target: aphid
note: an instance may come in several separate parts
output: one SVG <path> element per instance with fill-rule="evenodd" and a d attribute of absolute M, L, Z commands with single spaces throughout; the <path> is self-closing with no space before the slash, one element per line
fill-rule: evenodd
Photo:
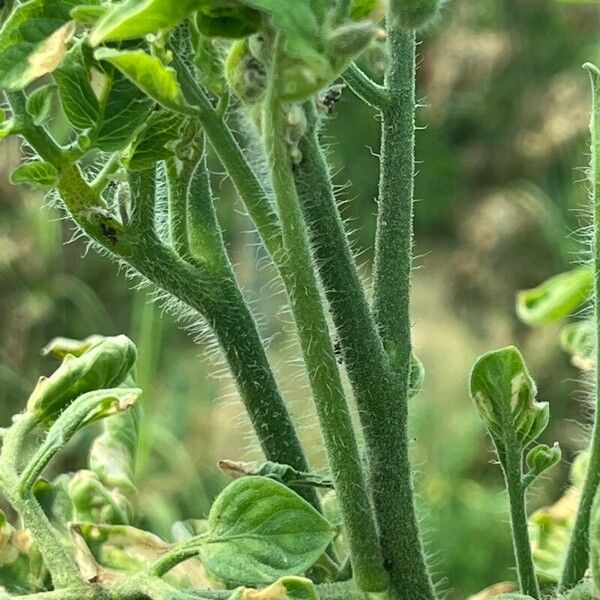
<path fill-rule="evenodd" d="M 330 114 L 334 106 L 339 100 L 345 87 L 345 84 L 335 84 L 326 90 L 322 96 L 318 99 L 318 105 L 321 111 L 325 114 Z"/>

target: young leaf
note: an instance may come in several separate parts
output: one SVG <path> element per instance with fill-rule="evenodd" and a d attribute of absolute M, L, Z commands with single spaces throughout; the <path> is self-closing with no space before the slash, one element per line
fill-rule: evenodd
<path fill-rule="evenodd" d="M 169 111 L 162 110 L 151 114 L 147 126 L 143 128 L 137 138 L 132 144 L 126 156 L 123 157 L 123 162 L 131 171 L 140 171 L 150 168 L 159 161 L 172 157 L 174 153 L 172 146 L 178 140 L 180 130 L 183 120 L 181 116 Z"/>
<path fill-rule="evenodd" d="M 582 303 L 588 299 L 593 289 L 593 271 L 588 267 L 580 267 L 571 271 L 554 276 L 536 288 L 522 291 L 517 294 L 517 313 L 520 319 L 529 325 L 536 326 L 546 325 L 560 320 L 574 312 Z"/>
<path fill-rule="evenodd" d="M 206 568 L 219 579 L 244 585 L 267 584 L 282 576 L 300 574 L 314 564 L 334 537 L 335 530 L 311 505 L 284 485 L 267 478 L 257 477 L 244 477 L 233 482 L 218 496 L 210 511 L 208 533 L 202 537 L 199 547 L 199 556 Z"/>
<path fill-rule="evenodd" d="M 190 15 L 199 4 L 199 0 L 151 0 L 124 0 L 112 4 L 104 15 L 97 23 L 90 36 L 90 42 L 94 47 L 105 41 L 116 41 L 142 38 L 148 34 L 158 32 L 164 29 L 172 29 Z"/>
<path fill-rule="evenodd" d="M 43 348 L 41 352 L 43 356 L 51 356 L 58 359 L 64 359 L 67 354 L 71 354 L 74 356 L 80 356 L 99 343 L 105 340 L 105 336 L 93 335 L 83 340 L 78 340 L 58 337 L 52 340 Z"/>
<path fill-rule="evenodd" d="M 142 50 L 120 51 L 108 48 L 100 48 L 95 53 L 96 59 L 108 62 L 116 67 L 134 84 L 151 98 L 171 110 L 179 112 L 185 109 L 185 101 L 177 79 L 175 70 L 165 65 L 158 57 L 150 55 Z"/>
<path fill-rule="evenodd" d="M 10 119 L 0 120 L 0 141 L 4 140 L 12 134 L 17 133 L 14 120 Z"/>
<path fill-rule="evenodd" d="M 244 6 L 239 3 L 229 4 L 224 3 L 218 4 L 205 0 L 196 14 L 195 22 L 199 32 L 208 37 L 213 37 L 235 39 L 247 37 L 259 31 L 262 21 L 260 12 Z"/>
<path fill-rule="evenodd" d="M 66 407 L 81 394 L 94 390 L 120 385 L 126 378 L 136 359 L 136 350 L 134 344 L 125 336 L 106 337 L 106 339 L 78 357 L 67 355 L 58 369 L 50 377 L 41 377 L 28 401 L 27 410 L 36 415 L 41 424 L 46 425 L 51 424 Z"/>
<path fill-rule="evenodd" d="M 526 459 L 526 463 L 529 469 L 529 473 L 527 475 L 532 479 L 539 477 L 544 472 L 559 463 L 562 457 L 562 453 L 557 441 L 551 448 L 545 444 L 541 444 L 534 447 L 528 452 Z"/>
<path fill-rule="evenodd" d="M 536 401 L 537 389 L 527 369 L 523 358 L 517 348 L 510 346 L 506 348 L 488 353 L 479 358 L 472 370 L 470 382 L 470 393 L 479 410 L 482 419 L 496 442 L 500 442 L 502 446 L 507 442 L 519 444 L 523 449 L 537 438 L 546 427 L 549 419 L 549 408 L 547 402 Z"/>
<path fill-rule="evenodd" d="M 24 470 L 20 480 L 20 490 L 30 490 L 41 473 L 60 449 L 81 429 L 97 421 L 120 413 L 130 409 L 141 395 L 141 390 L 137 388 L 116 388 L 97 390 L 83 394 L 66 407 L 50 428 L 44 441 Z"/>
<path fill-rule="evenodd" d="M 26 109 L 28 113 L 32 118 L 34 124 L 39 126 L 45 123 L 50 116 L 53 106 L 54 94 L 56 90 L 56 85 L 52 84 L 48 84 L 38 88 L 30 94 L 27 100 Z"/>
<path fill-rule="evenodd" d="M 11 175 L 10 180 L 13 185 L 26 184 L 34 188 L 45 190 L 55 188 L 58 182 L 58 172 L 52 164 L 42 161 L 33 161 L 20 166 Z"/>
<path fill-rule="evenodd" d="M 594 368 L 596 358 L 595 355 L 595 324 L 590 320 L 572 323 L 564 327 L 561 332 L 560 339 L 562 348 L 571 355 L 573 364 L 583 370 L 588 371 Z"/>
<path fill-rule="evenodd" d="M 18 5 L 8 18 L 0 31 L 0 88 L 12 90 L 22 89 L 37 78 L 51 72 L 59 66 L 67 51 L 67 45 L 75 31 L 70 14 L 71 9 L 84 2 L 77 0 L 31 0 Z"/>

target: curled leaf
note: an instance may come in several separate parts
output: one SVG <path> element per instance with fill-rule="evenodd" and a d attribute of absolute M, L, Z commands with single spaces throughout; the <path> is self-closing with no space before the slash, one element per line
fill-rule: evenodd
<path fill-rule="evenodd" d="M 526 463 L 529 468 L 529 472 L 533 477 L 537 477 L 547 470 L 559 463 L 562 457 L 562 453 L 558 441 L 551 447 L 545 444 L 541 444 L 536 446 L 529 451 L 526 458 Z"/>
<path fill-rule="evenodd" d="M 508 444 L 517 444 L 524 448 L 534 441 L 546 427 L 549 419 L 549 408 L 547 402 L 536 401 L 537 389 L 533 380 L 518 349 L 512 346 L 499 350 L 488 353 L 478 359 L 471 373 L 470 386 L 471 395 L 479 410 L 482 419 L 500 450 Z"/>
<path fill-rule="evenodd" d="M 589 371 L 594 368 L 596 359 L 595 353 L 596 337 L 595 326 L 593 320 L 587 320 L 566 325 L 561 331 L 560 341 L 563 349 L 570 354 L 572 363 L 577 367 L 585 371 Z"/>
<path fill-rule="evenodd" d="M 70 354 L 77 357 L 81 356 L 91 348 L 106 339 L 104 336 L 97 335 L 93 335 L 83 340 L 78 340 L 67 338 L 57 337 L 50 341 L 42 350 L 42 356 L 51 356 L 58 359 L 64 359 L 66 355 Z"/>
<path fill-rule="evenodd" d="M 52 423 L 65 408 L 76 398 L 83 393 L 122 384 L 137 359 L 135 346 L 125 335 L 106 338 L 79 356 L 66 355 L 60 367 L 50 377 L 41 377 L 28 401 L 27 410 L 36 415 L 41 424 L 47 426 Z"/>
<path fill-rule="evenodd" d="M 589 298 L 592 292 L 594 283 L 593 272 L 589 267 L 580 267 L 571 271 L 554 276 L 535 288 L 517 293 L 516 307 L 519 318 L 528 325 L 537 326 L 543 326 L 560 320 L 571 314 L 584 302 Z"/>
<path fill-rule="evenodd" d="M 301 577 L 284 577 L 262 590 L 258 590 L 250 588 L 239 588 L 235 590 L 229 600 L 319 600 L 319 596 L 316 588 L 313 582 L 309 579 Z"/>

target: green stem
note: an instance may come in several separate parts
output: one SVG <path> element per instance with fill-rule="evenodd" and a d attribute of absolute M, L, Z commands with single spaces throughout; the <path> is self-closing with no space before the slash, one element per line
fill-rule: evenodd
<path fill-rule="evenodd" d="M 568 589 L 582 579 L 589 565 L 589 526 L 593 502 L 600 483 L 600 362 L 598 358 L 598 348 L 600 348 L 600 70 L 589 63 L 585 65 L 591 75 L 593 99 L 592 117 L 590 126 L 591 136 L 590 191 L 593 210 L 593 236 L 592 249 L 595 278 L 594 289 L 594 306 L 596 329 L 596 350 L 595 373 L 596 412 L 590 452 L 589 466 L 569 547 L 562 574 L 561 587 Z"/>
<path fill-rule="evenodd" d="M 176 56 L 173 64 L 177 70 L 182 88 L 187 97 L 189 102 L 197 108 L 195 115 L 201 124 L 210 143 L 226 170 L 233 183 L 244 202 L 268 252 L 273 256 L 277 256 L 281 249 L 281 231 L 279 221 L 269 198 L 229 128 L 197 84 L 187 68 L 180 59 Z"/>
<path fill-rule="evenodd" d="M 391 371 L 388 359 L 369 308 L 336 204 L 328 168 L 317 137 L 318 119 L 313 105 L 307 106 L 309 131 L 300 143 L 303 160 L 295 169 L 295 181 L 311 235 L 311 239 L 321 278 L 340 340 L 347 371 L 354 393 L 366 441 L 370 483 L 385 564 L 392 576 L 392 586 L 401 597 L 432 597 L 431 585 L 423 556 L 414 509 L 406 429 L 406 405 L 400 404 L 399 378 Z"/>
<path fill-rule="evenodd" d="M 58 168 L 61 164 L 63 159 L 61 148 L 47 132 L 44 128 L 33 125 L 30 117 L 26 109 L 27 98 L 23 92 L 5 92 L 7 99 L 15 120 L 18 124 L 18 128 L 19 132 L 26 140 L 43 160 Z"/>
<path fill-rule="evenodd" d="M 385 87 L 378 84 L 372 80 L 353 62 L 344 73 L 343 78 L 345 82 L 355 94 L 370 106 L 379 110 L 383 110 L 388 105 L 389 99 L 387 91 Z"/>
<path fill-rule="evenodd" d="M 63 544 L 58 534 L 31 493 L 19 494 L 19 482 L 18 469 L 24 443 L 30 432 L 34 429 L 36 422 L 32 415 L 25 412 L 9 430 L 4 438 L 0 463 L 0 486 L 7 500 L 19 515 L 23 523 L 24 528 L 29 529 L 41 553 L 55 586 L 60 587 L 66 587 L 81 584 L 81 578 L 78 567 L 72 555 Z"/>
<path fill-rule="evenodd" d="M 503 467 L 509 499 L 511 519 L 511 529 L 519 583 L 521 592 L 536 599 L 540 599 L 540 591 L 535 572 L 535 568 L 532 556 L 528 530 L 525 493 L 522 466 L 523 459 L 522 450 L 513 448 L 518 447 L 518 442 L 515 442 L 516 446 L 507 447 L 506 458 L 503 462 Z"/>
<path fill-rule="evenodd" d="M 375 526 L 371 513 L 352 424 L 314 271 L 307 233 L 294 183 L 284 131 L 285 114 L 277 95 L 278 77 L 278 53 L 276 49 L 271 82 L 264 113 L 264 142 L 279 212 L 281 219 L 286 268 L 282 273 L 295 321 L 323 435 L 328 458 L 348 535 L 355 577 L 360 588 L 369 591 L 384 591 L 387 585 L 387 576 L 383 568 Z"/>
<path fill-rule="evenodd" d="M 135 222 L 143 225 L 143 236 L 135 232 L 122 234 L 116 245 L 107 243 L 102 230 L 96 221 L 91 222 L 78 214 L 77 206 L 93 204 L 93 198 L 80 199 L 81 194 L 88 196 L 92 193 L 76 165 L 64 166 L 61 175 L 60 194 L 72 215 L 85 232 L 160 288 L 168 292 L 204 316 L 219 341 L 263 450 L 269 460 L 290 465 L 299 470 L 309 470 L 294 426 L 279 391 L 269 364 L 253 317 L 239 289 L 229 262 L 225 258 L 220 271 L 209 270 L 186 263 L 159 242 L 154 232 L 149 229 L 153 219 L 154 185 L 151 172 L 135 173 L 129 178 L 133 193 Z M 313 489 L 297 490 L 315 506 L 319 506 L 318 497 Z"/>

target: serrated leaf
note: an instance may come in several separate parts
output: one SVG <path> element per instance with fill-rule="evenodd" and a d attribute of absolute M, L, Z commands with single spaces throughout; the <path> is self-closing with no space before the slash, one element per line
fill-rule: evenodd
<path fill-rule="evenodd" d="M 199 4 L 199 0 L 151 0 L 125 0 L 111 5 L 106 13 L 96 25 L 90 36 L 90 42 L 94 47 L 105 41 L 116 41 L 142 38 L 148 34 L 157 32 L 161 30 L 173 28 L 190 15 Z"/>
<path fill-rule="evenodd" d="M 142 130 L 132 145 L 127 155 L 122 159 L 129 170 L 140 171 L 150 168 L 158 162 L 173 157 L 174 151 L 171 146 L 179 137 L 179 133 L 183 120 L 181 116 L 168 111 L 158 111 L 151 114 L 147 125 Z"/>
<path fill-rule="evenodd" d="M 301 574 L 316 562 L 334 537 L 335 530 L 311 505 L 284 485 L 269 479 L 260 477 L 244 477 L 233 482 L 219 495 L 211 509 L 208 520 L 208 533 L 200 539 L 199 556 L 206 568 L 219 579 L 243 585 L 268 584 L 282 576 Z"/>
<path fill-rule="evenodd" d="M 56 91 L 56 85 L 52 84 L 48 84 L 38 88 L 30 94 L 27 100 L 26 108 L 28 113 L 32 118 L 35 125 L 41 125 L 47 121 L 52 111 L 55 91 Z"/>
<path fill-rule="evenodd" d="M 95 54 L 96 59 L 108 62 L 114 66 L 134 84 L 151 98 L 170 110 L 180 111 L 185 107 L 185 103 L 175 70 L 163 63 L 158 57 L 150 55 L 142 50 L 120 51 L 108 48 L 99 48 Z"/>
<path fill-rule="evenodd" d="M 560 320 L 571 314 L 584 302 L 590 297 L 594 285 L 593 271 L 588 267 L 580 267 L 571 271 L 559 274 L 549 279 L 536 288 L 522 291 L 517 294 L 517 302 L 516 307 L 519 318 L 528 325 L 537 326 L 547 325 Z"/>
<path fill-rule="evenodd" d="M 0 88 L 12 90 L 22 89 L 37 78 L 52 71 L 59 66 L 67 51 L 67 45 L 74 33 L 74 27 L 71 22 L 70 11 L 81 2 L 77 0 L 31 0 L 17 6 L 7 19 L 0 31 Z"/>
<path fill-rule="evenodd" d="M 56 187 L 58 180 L 58 173 L 56 168 L 51 164 L 44 161 L 35 161 L 19 166 L 11 175 L 10 180 L 13 185 L 26 184 L 37 189 L 47 190 Z"/>

